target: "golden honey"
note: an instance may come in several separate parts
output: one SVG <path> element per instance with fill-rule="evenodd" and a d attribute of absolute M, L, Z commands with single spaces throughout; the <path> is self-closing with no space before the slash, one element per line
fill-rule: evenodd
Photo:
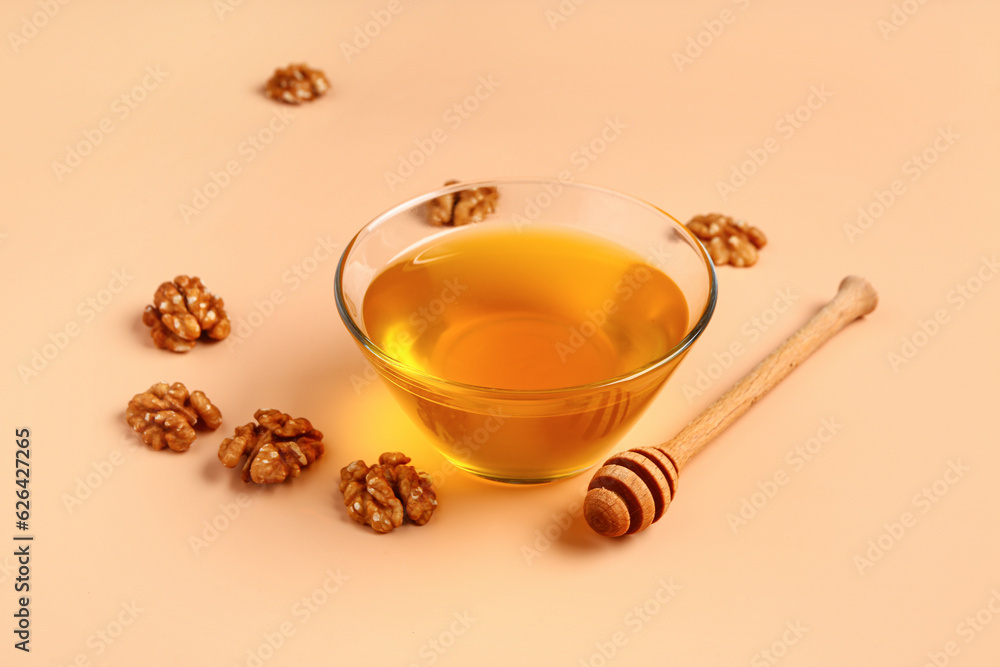
<path fill-rule="evenodd" d="M 363 323 L 369 339 L 402 366 L 388 369 L 389 382 L 403 405 L 443 443 L 446 456 L 459 466 L 486 477 L 511 481 L 529 477 L 555 479 L 584 470 L 616 440 L 666 378 L 676 361 L 640 383 L 617 382 L 595 393 L 592 385 L 628 375 L 665 356 L 688 332 L 688 305 L 679 287 L 666 274 L 631 252 L 592 235 L 561 228 L 526 228 L 481 224 L 442 235 L 400 257 L 372 281 L 363 300 Z"/>

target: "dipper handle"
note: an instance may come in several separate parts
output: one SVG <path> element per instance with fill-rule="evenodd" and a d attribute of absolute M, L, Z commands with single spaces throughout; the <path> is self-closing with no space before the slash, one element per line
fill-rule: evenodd
<path fill-rule="evenodd" d="M 615 537 L 643 530 L 662 516 L 675 494 L 679 472 L 686 462 L 730 425 L 815 351 L 850 322 L 873 311 L 878 303 L 877 293 L 866 279 L 849 275 L 840 283 L 837 295 L 806 323 L 668 442 L 656 447 L 638 448 L 612 455 L 594 475 L 585 500 L 584 513 L 589 525 L 599 534 Z"/>

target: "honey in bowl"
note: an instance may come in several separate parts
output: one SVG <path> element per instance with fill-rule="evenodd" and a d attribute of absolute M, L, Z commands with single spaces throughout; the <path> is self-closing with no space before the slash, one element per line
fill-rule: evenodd
<path fill-rule="evenodd" d="M 363 298 L 362 323 L 369 339 L 399 365 L 382 371 L 403 406 L 438 438 L 443 453 L 457 466 L 484 477 L 506 481 L 558 479 L 584 470 L 617 441 L 669 374 L 679 357 L 655 374 L 593 390 L 593 385 L 623 378 L 668 355 L 689 331 L 689 307 L 681 290 L 670 277 L 633 252 L 585 232 L 557 226 L 517 228 L 511 225 L 490 223 L 465 227 L 432 238 L 399 257 L 372 280 Z M 449 395 L 422 389 L 431 378 L 449 382 Z M 495 392 L 490 401 L 482 401 L 482 391 Z"/>

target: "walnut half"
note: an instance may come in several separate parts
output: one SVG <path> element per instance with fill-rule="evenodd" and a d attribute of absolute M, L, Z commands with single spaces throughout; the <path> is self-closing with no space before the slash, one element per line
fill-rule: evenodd
<path fill-rule="evenodd" d="M 144 443 L 157 450 L 167 447 L 175 451 L 186 451 L 194 441 L 196 435 L 193 427 L 200 421 L 209 429 L 213 430 L 221 426 L 222 416 L 218 408 L 210 402 L 202 391 L 188 392 L 185 386 L 178 382 L 171 385 L 161 382 L 151 386 L 147 391 L 136 395 L 130 401 L 126 410 L 126 420 L 139 435 Z"/>
<path fill-rule="evenodd" d="M 304 63 L 296 64 L 292 63 L 286 68 L 276 69 L 273 76 L 269 79 L 265 86 L 265 90 L 268 97 L 290 104 L 298 104 L 305 101 L 310 101 L 324 94 L 330 89 L 330 85 L 323 71 L 311 68 Z"/>
<path fill-rule="evenodd" d="M 716 213 L 694 216 L 686 225 L 704 244 L 714 263 L 719 266 L 727 264 L 737 267 L 750 267 L 758 261 L 758 250 L 766 246 L 767 238 L 761 230 L 742 221 L 736 222 L 733 218 Z"/>
<path fill-rule="evenodd" d="M 361 460 L 353 461 L 342 469 L 340 487 L 349 516 L 356 522 L 367 525 L 377 532 L 386 533 L 403 524 L 404 515 L 417 525 L 424 525 L 429 521 L 437 505 L 436 496 L 429 476 L 408 465 L 411 459 L 399 452 L 386 452 L 379 457 L 379 463 L 369 467 Z"/>
<path fill-rule="evenodd" d="M 253 414 L 258 424 L 250 423 L 236 428 L 234 437 L 225 439 L 220 445 L 218 456 L 224 466 L 234 468 L 245 454 L 246 459 L 241 472 L 241 479 L 247 483 L 267 484 L 284 482 L 287 478 L 298 477 L 303 469 L 309 466 L 324 453 L 323 434 L 312 427 L 308 419 L 300 418 L 292 419 L 289 415 L 273 409 L 260 409 Z"/>
<path fill-rule="evenodd" d="M 176 352 L 186 352 L 193 348 L 199 338 L 222 340 L 230 334 L 231 325 L 225 311 L 223 300 L 207 291 L 199 278 L 180 275 L 171 282 L 163 282 L 154 293 L 153 304 L 146 307 L 142 317 L 142 322 L 151 328 L 151 337 L 157 347 Z"/>

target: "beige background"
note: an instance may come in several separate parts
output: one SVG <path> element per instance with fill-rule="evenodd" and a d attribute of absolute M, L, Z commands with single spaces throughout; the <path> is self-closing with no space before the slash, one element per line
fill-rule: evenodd
<path fill-rule="evenodd" d="M 994 665 L 1000 658 L 1000 553 L 996 434 L 998 301 L 997 153 L 1000 146 L 1000 6 L 988 1 L 799 3 L 782 1 L 644 2 L 208 2 L 145 3 L 7 0 L 3 11 L 0 264 L 3 268 L 3 449 L 0 605 L 7 629 L 15 610 L 13 429 L 31 427 L 31 654 L 22 654 L 5 629 L 2 664 L 61 665 L 512 665 Z M 654 444 L 670 436 L 808 317 L 850 272 L 869 277 L 881 294 L 879 310 L 832 341 L 685 469 L 676 503 L 662 521 L 635 538 L 613 541 L 594 536 L 575 512 L 590 475 L 541 488 L 508 489 L 445 474 L 439 511 L 429 525 L 378 536 L 348 521 L 335 487 L 340 466 L 402 448 L 424 469 L 441 473 L 443 463 L 377 383 L 363 384 L 365 364 L 336 315 L 331 292 L 337 253 L 357 229 L 380 211 L 451 178 L 557 174 L 567 169 L 575 180 L 623 190 L 656 203 L 680 218 L 717 210 L 759 224 L 772 240 L 753 270 L 721 269 L 719 305 L 708 332 L 621 447 Z M 295 483 L 254 493 L 215 461 L 217 443 L 261 406 L 310 417 L 327 436 L 327 456 Z M 138 317 L 158 283 L 179 273 L 195 273 L 224 298 L 237 329 L 231 341 L 176 356 L 155 349 Z M 219 404 L 227 421 L 181 456 L 145 449 L 122 422 L 127 399 L 160 378 L 202 389 Z M 290 109 L 264 98 L 259 89 L 275 67 L 303 60 L 326 71 L 334 91 L 316 104 Z"/>

